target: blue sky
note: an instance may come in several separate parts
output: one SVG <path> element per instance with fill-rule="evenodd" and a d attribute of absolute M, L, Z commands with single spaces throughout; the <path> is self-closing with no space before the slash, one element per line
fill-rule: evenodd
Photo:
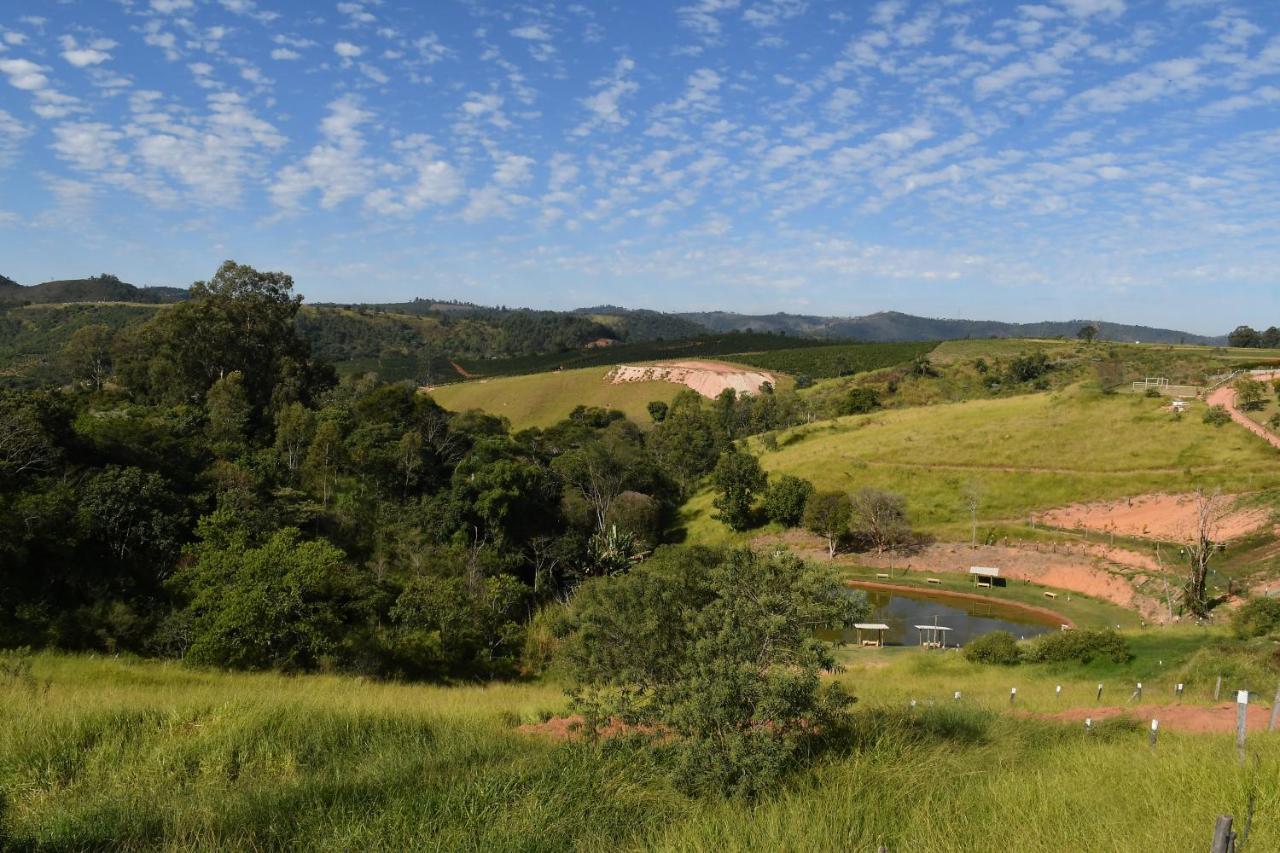
<path fill-rule="evenodd" d="M 141 284 L 190 284 L 228 258 L 290 272 L 313 300 L 400 300 L 422 295 L 551 308 L 607 303 L 662 308 L 852 314 L 888 309 L 931 315 L 1013 319 L 1107 318 L 1221 333 L 1239 322 L 1280 323 L 1280 1 L 1055 0 L 1033 3 L 891 0 L 877 3 L 777 0 L 495 3 L 466 0 L 323 2 L 276 0 L 6 0 L 0 7 L 0 271 L 24 283 L 109 271 Z"/>

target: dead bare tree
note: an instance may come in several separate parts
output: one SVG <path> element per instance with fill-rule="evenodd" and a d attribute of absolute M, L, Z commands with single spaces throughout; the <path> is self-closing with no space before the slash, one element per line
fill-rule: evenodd
<path fill-rule="evenodd" d="M 1217 532 L 1225 507 L 1225 501 L 1219 488 L 1208 492 L 1202 487 L 1196 491 L 1194 528 L 1192 541 L 1186 547 L 1189 563 L 1189 573 L 1184 589 L 1184 601 L 1188 609 L 1196 616 L 1208 615 L 1207 577 L 1211 558 L 1216 549 Z"/>
<path fill-rule="evenodd" d="M 25 473 L 46 471 L 52 466 L 56 452 L 33 408 L 20 405 L 15 399 L 0 399 L 0 452 L 0 475 L 18 476 Z"/>

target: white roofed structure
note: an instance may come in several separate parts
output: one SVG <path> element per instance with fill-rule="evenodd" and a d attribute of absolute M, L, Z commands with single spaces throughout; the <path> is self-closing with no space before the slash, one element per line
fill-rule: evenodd
<path fill-rule="evenodd" d="M 867 646 L 882 647 L 884 644 L 884 632 L 889 630 L 890 626 L 883 623 L 855 623 L 854 626 L 858 633 L 859 646 Z M 864 631 L 874 635 L 874 637 L 863 638 Z"/>

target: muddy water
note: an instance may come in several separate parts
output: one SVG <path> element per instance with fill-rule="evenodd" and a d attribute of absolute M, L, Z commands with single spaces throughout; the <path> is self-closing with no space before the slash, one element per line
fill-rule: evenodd
<path fill-rule="evenodd" d="M 914 625 L 936 624 L 952 628 L 947 634 L 948 645 L 963 645 L 976 636 L 998 630 L 1008 631 L 1018 638 L 1028 638 L 1059 629 L 1057 621 L 1013 606 L 963 599 L 931 596 L 926 593 L 866 590 L 873 614 L 865 621 L 887 623 L 891 629 L 885 632 L 886 643 L 893 645 L 915 645 L 920 641 Z M 857 643 L 857 632 L 850 628 L 842 637 L 846 642 Z"/>

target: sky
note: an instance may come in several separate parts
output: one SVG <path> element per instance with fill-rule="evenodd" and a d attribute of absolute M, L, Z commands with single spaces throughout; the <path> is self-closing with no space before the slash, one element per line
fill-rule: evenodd
<path fill-rule="evenodd" d="M 1109 319 L 1212 333 L 1280 322 L 1280 1 L 1048 0 L 1035 3 L 953 0 L 631 0 L 624 2 L 185 0 L 4 0 L 0 5 L 0 272 L 24 284 L 108 272 L 139 284 L 184 286 L 210 276 L 225 258 L 290 273 L 312 301 L 395 301 L 424 297 L 553 308 L 608 304 L 662 309 L 853 315 L 889 309 L 934 316 L 1012 320 Z"/>

